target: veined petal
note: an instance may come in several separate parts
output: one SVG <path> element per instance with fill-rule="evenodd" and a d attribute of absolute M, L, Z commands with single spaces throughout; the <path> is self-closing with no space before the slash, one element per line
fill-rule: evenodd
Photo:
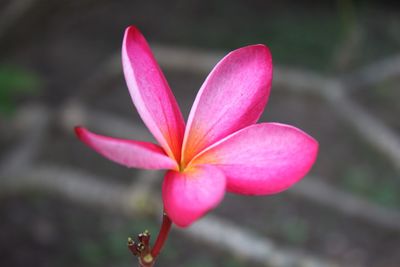
<path fill-rule="evenodd" d="M 129 140 L 119 139 L 95 134 L 82 127 L 76 127 L 75 130 L 76 134 L 80 140 L 100 154 L 112 161 L 128 167 L 148 169 L 177 169 L 177 163 L 172 159 L 166 155 L 162 148 L 152 143 Z"/>
<path fill-rule="evenodd" d="M 163 182 L 162 192 L 165 211 L 174 223 L 181 227 L 186 227 L 205 214 L 205 213 L 219 204 L 223 197 L 225 192 L 225 175 L 216 167 L 208 165 L 201 165 L 184 172 L 168 171 Z"/>
<path fill-rule="evenodd" d="M 219 62 L 208 76 L 201 88 L 195 100 L 189 116 L 184 138 L 182 154 L 184 164 L 188 163 L 195 155 L 210 145 L 232 133 L 249 125 L 253 124 L 258 120 L 264 109 L 269 95 L 272 77 L 272 59 L 268 48 L 263 45 L 253 45 L 238 49 L 230 53 Z"/>
<path fill-rule="evenodd" d="M 318 145 L 317 141 L 297 128 L 287 125 L 275 123 L 263 123 L 250 126 L 239 131 L 227 137 L 204 151 L 196 157 L 190 165 L 203 164 L 213 164 L 223 171 L 227 180 L 227 190 L 231 192 L 242 194 L 252 194 L 257 195 L 277 193 L 286 189 L 306 175 L 311 168 L 316 159 L 318 149 Z"/>
<path fill-rule="evenodd" d="M 181 112 L 165 78 L 152 53 L 145 39 L 136 27 L 132 26 L 126 29 L 122 49 L 122 60 L 125 77 L 132 100 L 145 124 L 168 155 L 174 158 L 179 162 L 180 159 L 181 147 L 184 129 L 184 121 Z"/>

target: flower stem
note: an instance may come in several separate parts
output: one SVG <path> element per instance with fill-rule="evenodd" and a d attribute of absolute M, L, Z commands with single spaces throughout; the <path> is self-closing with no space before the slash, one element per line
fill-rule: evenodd
<path fill-rule="evenodd" d="M 163 218 L 161 227 L 158 235 L 154 245 L 151 251 L 151 255 L 155 258 L 158 256 L 168 236 L 169 232 L 171 228 L 172 222 L 166 213 L 164 211 L 163 216 Z"/>
<path fill-rule="evenodd" d="M 161 227 L 154 245 L 151 250 L 149 243 L 150 239 L 150 235 L 147 230 L 142 233 L 138 234 L 138 242 L 134 242 L 132 238 L 128 238 L 128 247 L 132 254 L 138 257 L 140 267 L 153 267 L 156 259 L 162 249 L 165 242 L 167 238 L 172 225 L 172 222 L 166 213 L 164 211 L 163 218 Z"/>

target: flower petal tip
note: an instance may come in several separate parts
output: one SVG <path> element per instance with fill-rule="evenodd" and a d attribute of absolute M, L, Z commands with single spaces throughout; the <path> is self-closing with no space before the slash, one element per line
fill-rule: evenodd
<path fill-rule="evenodd" d="M 124 37 L 126 38 L 128 36 L 135 37 L 133 36 L 138 36 L 138 35 L 142 36 L 142 35 L 139 29 L 134 25 L 132 25 L 128 26 L 125 30 L 125 34 Z"/>
<path fill-rule="evenodd" d="M 74 129 L 75 134 L 78 138 L 79 139 L 83 142 L 85 142 L 86 138 L 85 137 L 87 132 L 87 128 L 86 130 L 83 126 L 75 126 Z"/>

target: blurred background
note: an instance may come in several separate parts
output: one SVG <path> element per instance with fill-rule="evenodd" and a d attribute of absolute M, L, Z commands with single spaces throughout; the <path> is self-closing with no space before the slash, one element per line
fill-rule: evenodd
<path fill-rule="evenodd" d="M 191 227 L 183 230 L 174 228 L 156 266 L 183 266 L 190 267 L 213 266 L 357 266 L 396 267 L 400 266 L 400 75 L 400 6 L 397 1 L 348 0 L 326 1 L 247 1 L 231 0 L 117 1 L 95 0 L 68 1 L 34 0 L 0 0 L 0 266 L 18 267 L 27 266 L 136 266 L 137 262 L 126 248 L 126 239 L 148 228 L 155 237 L 161 218 L 160 190 L 163 173 L 128 169 L 107 161 L 79 142 L 73 133 L 73 126 L 81 124 L 98 133 L 119 137 L 143 140 L 153 140 L 132 106 L 121 70 L 120 51 L 124 29 L 129 25 L 136 24 L 150 43 L 186 118 L 196 94 L 207 74 L 218 60 L 229 51 L 248 44 L 263 43 L 270 47 L 274 62 L 274 80 L 272 94 L 261 121 L 275 121 L 295 125 L 315 137 L 320 143 L 320 153 L 314 168 L 304 180 L 283 194 L 263 197 L 247 197 L 227 194 L 222 205 Z"/>

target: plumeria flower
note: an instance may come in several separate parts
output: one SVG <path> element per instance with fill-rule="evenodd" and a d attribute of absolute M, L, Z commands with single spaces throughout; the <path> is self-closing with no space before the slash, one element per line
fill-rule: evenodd
<path fill-rule="evenodd" d="M 75 129 L 80 140 L 108 159 L 128 167 L 148 169 L 167 169 L 162 188 L 162 194 L 165 211 L 174 224 L 183 227 L 187 227 L 220 203 L 226 191 L 239 194 L 252 195 L 265 195 L 278 193 L 288 188 L 306 175 L 315 161 L 318 149 L 317 141 L 302 131 L 292 126 L 279 123 L 256 123 L 263 111 L 269 97 L 272 78 L 272 59 L 268 48 L 263 45 L 250 45 L 231 52 L 218 63 L 208 76 L 199 91 L 190 112 L 186 126 L 183 117 L 172 92 L 146 41 L 137 28 L 131 26 L 126 29 L 122 50 L 122 60 L 124 73 L 131 98 L 145 124 L 159 144 L 101 136 L 81 127 Z"/>

